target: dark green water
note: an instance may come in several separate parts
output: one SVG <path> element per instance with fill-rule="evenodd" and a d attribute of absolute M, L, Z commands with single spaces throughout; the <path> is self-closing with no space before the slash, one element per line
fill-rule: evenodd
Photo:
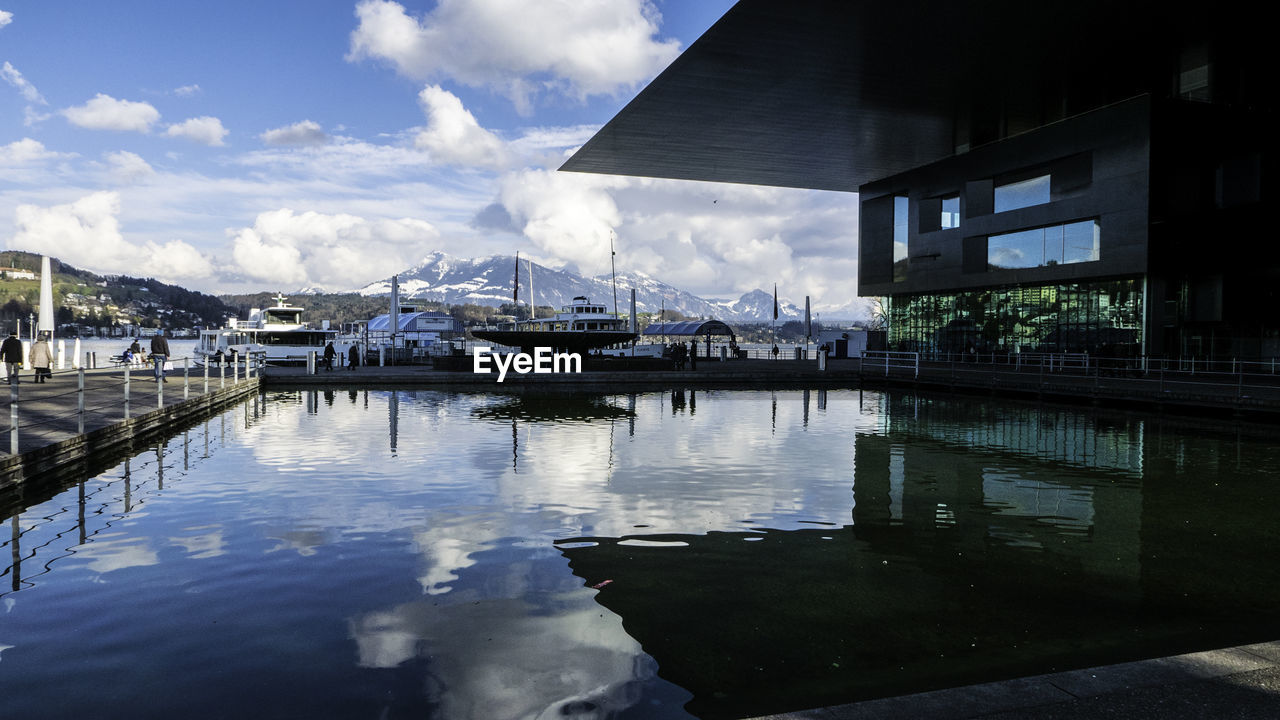
<path fill-rule="evenodd" d="M 78 484 L 7 505 L 23 508 L 0 529 L 8 567 L 0 581 L 0 717 L 683 718 L 739 717 L 1280 637 L 1280 571 L 1275 568 L 1280 457 L 1276 429 L 961 399 L 831 390 L 533 396 L 402 391 L 274 393 L 216 416 Z"/>

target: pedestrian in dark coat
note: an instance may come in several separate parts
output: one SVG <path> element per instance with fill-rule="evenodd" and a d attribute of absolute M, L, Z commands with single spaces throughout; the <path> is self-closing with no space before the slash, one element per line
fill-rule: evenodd
<path fill-rule="evenodd" d="M 348 370 L 354 370 L 359 363 L 359 359 L 358 350 L 356 345 L 352 345 L 349 349 L 348 354 Z"/>
<path fill-rule="evenodd" d="M 8 338 L 0 345 L 0 356 L 6 364 L 9 384 L 15 384 L 19 382 L 18 372 L 23 362 L 23 348 L 16 332 L 12 332 Z"/>
<path fill-rule="evenodd" d="M 154 364 L 154 369 L 155 377 L 157 382 L 167 382 L 164 365 L 166 361 L 170 356 L 170 349 L 162 330 L 158 330 L 156 335 L 152 338 L 150 346 L 150 357 Z"/>
<path fill-rule="evenodd" d="M 337 354 L 332 342 L 329 342 L 326 346 L 323 352 L 323 358 L 325 365 L 327 371 L 332 371 L 334 360 Z"/>

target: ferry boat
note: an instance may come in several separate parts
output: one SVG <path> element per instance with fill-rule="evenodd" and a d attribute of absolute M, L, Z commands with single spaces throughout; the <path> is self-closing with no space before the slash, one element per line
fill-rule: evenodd
<path fill-rule="evenodd" d="M 268 364 L 306 364 L 308 353 L 314 351 L 320 359 L 327 344 L 338 339 L 338 331 L 325 328 L 312 328 L 301 320 L 303 308 L 285 304 L 286 298 L 279 294 L 273 298 L 277 305 L 263 309 L 251 309 L 248 320 L 230 319 L 224 328 L 201 330 L 196 354 L 209 362 L 229 357 L 233 350 L 241 359 L 250 355 L 263 358 Z M 347 349 L 336 344 L 334 349 L 341 353 Z"/>
<path fill-rule="evenodd" d="M 540 318 L 504 324 L 495 329 L 472 330 L 472 336 L 509 347 L 519 347 L 524 352 L 531 352 L 534 347 L 551 347 L 562 351 L 583 353 L 591 350 L 633 341 L 638 336 L 628 328 L 628 319 L 609 313 L 604 305 L 593 303 L 585 296 L 577 296 L 551 318 Z"/>

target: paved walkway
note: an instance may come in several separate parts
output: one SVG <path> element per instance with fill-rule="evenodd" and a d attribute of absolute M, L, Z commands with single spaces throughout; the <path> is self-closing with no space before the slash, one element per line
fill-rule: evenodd
<path fill-rule="evenodd" d="M 54 377 L 43 383 L 33 383 L 30 371 L 21 372 L 17 386 L 18 408 L 18 451 L 24 453 L 72 437 L 80 432 L 80 419 L 78 415 L 78 370 L 54 371 Z M 203 368 L 192 367 L 187 371 L 185 384 L 180 360 L 177 368 L 168 373 L 168 382 L 158 386 L 150 368 L 132 367 L 129 374 L 129 416 L 136 416 L 163 406 L 168 407 L 205 393 Z M 85 370 L 85 401 L 84 432 L 89 432 L 125 420 L 125 373 L 122 367 Z M 10 455 L 14 386 L 0 379 L 0 460 Z M 233 385 L 229 367 L 224 380 L 220 380 L 217 368 L 212 368 L 208 387 L 211 392 Z"/>
<path fill-rule="evenodd" d="M 1201 718 L 1247 720 L 1280 719 L 1280 642 L 1271 642 L 1038 676 L 768 716 L 757 720 L 872 720 L 894 718 L 930 720 L 956 720 L 974 718 L 989 720 L 1088 720 L 1096 718 L 1123 718 L 1127 720 Z"/>

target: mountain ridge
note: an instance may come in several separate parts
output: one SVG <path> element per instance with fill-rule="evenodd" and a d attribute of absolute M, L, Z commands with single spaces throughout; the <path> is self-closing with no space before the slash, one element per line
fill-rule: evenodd
<path fill-rule="evenodd" d="M 470 303 L 495 307 L 512 301 L 516 271 L 515 256 L 491 255 L 478 258 L 459 258 L 435 250 L 417 264 L 397 274 L 401 296 L 452 304 Z M 736 300 L 719 300 L 703 298 L 665 283 L 644 273 L 632 271 L 617 274 L 616 303 L 618 312 L 629 313 L 630 289 L 636 288 L 637 311 L 656 313 L 663 309 L 676 311 L 688 316 L 711 317 L 734 322 L 759 322 L 773 320 L 773 296 L 761 289 L 752 290 Z M 609 275 L 587 277 L 566 270 L 549 268 L 533 262 L 532 283 L 529 276 L 530 262 L 521 258 L 519 265 L 519 302 L 529 304 L 530 283 L 538 305 L 560 308 L 579 295 L 611 307 L 614 299 L 614 282 Z M 368 284 L 354 292 L 363 296 L 391 295 L 391 277 Z M 778 306 L 778 320 L 803 319 L 803 309 L 780 299 Z"/>

